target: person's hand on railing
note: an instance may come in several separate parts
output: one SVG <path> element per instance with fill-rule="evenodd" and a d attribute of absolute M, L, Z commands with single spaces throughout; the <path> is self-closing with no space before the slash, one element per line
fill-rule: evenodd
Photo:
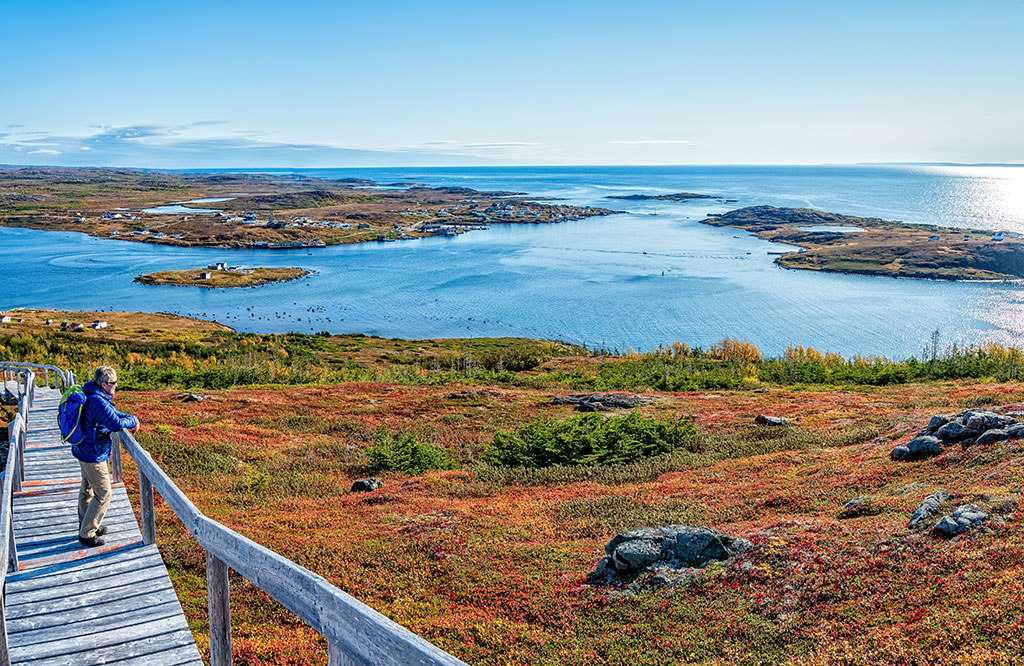
<path fill-rule="evenodd" d="M 133 434 L 137 434 L 139 431 L 141 426 L 141 422 L 140 421 L 139 422 L 137 416 L 136 418 L 137 422 L 135 426 L 130 428 L 126 429 Z"/>

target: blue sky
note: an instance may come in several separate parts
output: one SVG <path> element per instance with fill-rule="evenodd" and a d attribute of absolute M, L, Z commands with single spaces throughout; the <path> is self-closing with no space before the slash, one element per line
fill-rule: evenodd
<path fill-rule="evenodd" d="M 260 2 L 78 2 L 0 0 L 0 163 L 174 167 L 346 166 L 351 165 L 838 163 L 894 161 L 1024 162 L 1024 2 L 620 2 Z"/>

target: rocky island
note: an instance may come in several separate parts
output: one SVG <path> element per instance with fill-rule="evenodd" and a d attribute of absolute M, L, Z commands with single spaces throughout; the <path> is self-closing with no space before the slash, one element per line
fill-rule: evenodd
<path fill-rule="evenodd" d="M 174 271 L 160 271 L 136 277 L 133 282 L 149 285 L 191 286 L 205 288 L 230 288 L 253 287 L 299 279 L 308 275 L 309 271 L 299 268 L 273 268 L 263 267 L 247 269 L 219 265 L 211 268 Z"/>
<path fill-rule="evenodd" d="M 542 202 L 515 192 L 483 192 L 461 187 L 431 187 L 402 182 L 383 185 L 361 178 L 326 179 L 297 175 L 174 173 L 120 169 L 33 167 L 24 168 L 0 167 L 0 225 L 86 233 L 95 236 L 176 246 L 207 246 L 260 249 L 301 249 L 356 242 L 406 240 L 430 236 L 454 236 L 492 224 L 555 223 L 613 214 L 610 209 Z"/>
<path fill-rule="evenodd" d="M 779 265 L 789 268 L 889 276 L 951 280 L 1016 280 L 1024 277 L 1024 242 L 1014 234 L 966 229 L 957 229 L 835 214 L 811 209 L 755 206 L 709 216 L 701 222 L 709 225 L 741 229 L 752 233 L 762 239 L 799 246 L 800 250 L 783 254 L 775 260 Z"/>
<path fill-rule="evenodd" d="M 619 195 L 611 195 L 604 197 L 608 199 L 631 200 L 641 201 L 643 200 L 666 201 L 673 201 L 680 202 L 699 199 L 722 199 L 722 197 L 712 195 L 684 192 L 665 194 L 657 195 L 641 194 Z"/>

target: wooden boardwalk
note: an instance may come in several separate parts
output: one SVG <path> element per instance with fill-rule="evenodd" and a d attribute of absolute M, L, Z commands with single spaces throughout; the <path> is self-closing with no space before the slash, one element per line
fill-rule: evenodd
<path fill-rule="evenodd" d="M 108 528 L 105 546 L 85 550 L 77 540 L 77 496 L 80 479 L 79 467 L 68 446 L 61 444 L 55 413 L 61 395 L 56 389 L 37 388 L 28 421 L 23 490 L 13 494 L 13 521 L 20 569 L 6 576 L 6 617 L 11 663 L 35 666 L 100 664 L 172 666 L 203 663 L 156 545 L 145 545 L 123 484 L 115 484 L 111 505 L 104 521 Z"/>

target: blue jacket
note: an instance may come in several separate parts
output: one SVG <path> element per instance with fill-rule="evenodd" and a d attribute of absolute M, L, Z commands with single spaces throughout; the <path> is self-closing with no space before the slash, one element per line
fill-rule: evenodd
<path fill-rule="evenodd" d="M 71 449 L 73 456 L 80 461 L 88 463 L 106 462 L 111 454 L 111 444 L 110 433 L 137 426 L 139 422 L 135 416 L 119 412 L 114 408 L 111 396 L 103 391 L 93 380 L 83 385 L 83 390 L 87 397 L 82 413 L 80 424 L 84 437 L 83 441 Z"/>

